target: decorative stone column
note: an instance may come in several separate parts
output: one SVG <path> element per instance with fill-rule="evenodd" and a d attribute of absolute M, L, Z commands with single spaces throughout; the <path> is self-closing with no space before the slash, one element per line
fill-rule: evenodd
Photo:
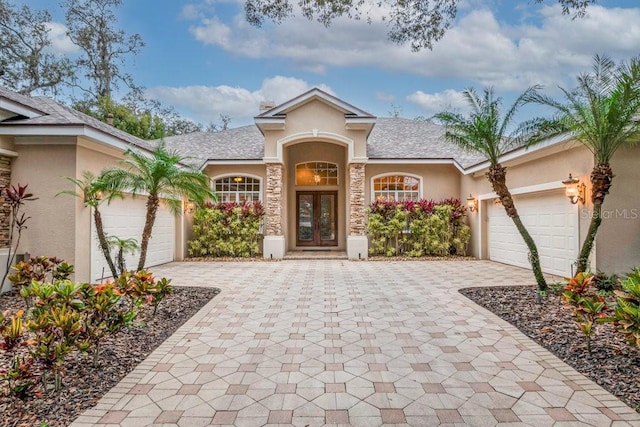
<path fill-rule="evenodd" d="M 0 197 L 0 278 L 4 274 L 9 254 L 9 249 L 10 243 L 9 238 L 11 223 L 10 224 L 11 214 L 11 209 L 4 194 L 4 190 L 10 186 L 11 178 L 11 157 L 0 155 L 0 190 L 2 194 Z M 0 283 L 0 294 L 6 290 L 11 290 L 11 283 L 6 279 L 4 283 Z"/>
<path fill-rule="evenodd" d="M 365 193 L 365 163 L 351 163 L 349 167 L 349 232 L 347 238 L 347 255 L 349 259 L 366 259 L 368 254 L 368 239 L 366 233 L 366 216 Z"/>
<path fill-rule="evenodd" d="M 263 251 L 264 258 L 282 259 L 285 254 L 285 240 L 282 227 L 283 191 L 283 168 L 282 164 L 276 163 L 268 163 L 266 167 L 265 206 L 264 238 Z"/>
<path fill-rule="evenodd" d="M 3 194 L 0 197 L 0 248 L 7 248 L 9 244 L 10 221 L 11 211 L 9 204 Z M 4 190 L 9 187 L 11 178 L 11 159 L 12 158 L 0 155 L 0 192 L 4 193 Z"/>

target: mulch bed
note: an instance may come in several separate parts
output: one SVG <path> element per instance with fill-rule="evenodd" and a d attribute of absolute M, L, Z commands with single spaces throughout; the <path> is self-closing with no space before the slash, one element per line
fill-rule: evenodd
<path fill-rule="evenodd" d="M 459 291 L 465 296 L 507 321 L 562 360 L 619 398 L 640 413 L 640 349 L 629 346 L 621 335 L 614 331 L 614 326 L 610 324 L 598 325 L 592 340 L 592 355 L 588 354 L 585 338 L 572 319 L 570 310 L 564 309 L 559 294 L 549 293 L 540 303 L 536 303 L 536 287 L 508 287 L 469 288 Z"/>
<path fill-rule="evenodd" d="M 69 355 L 63 380 L 63 387 L 61 392 L 44 394 L 40 397 L 29 397 L 24 400 L 7 396 L 0 392 L 0 426 L 67 426 L 85 410 L 94 406 L 102 396 L 114 386 L 201 308 L 221 291 L 215 288 L 176 287 L 174 294 L 162 301 L 155 316 L 152 316 L 152 307 L 148 306 L 143 309 L 138 316 L 135 327 L 125 330 L 104 342 L 100 356 L 101 366 L 98 370 L 92 367 L 92 356 L 76 352 Z M 25 308 L 24 301 L 19 295 L 14 293 L 0 296 L 0 310 Z M 0 369 L 6 368 L 12 360 L 6 351 L 0 350 Z"/>

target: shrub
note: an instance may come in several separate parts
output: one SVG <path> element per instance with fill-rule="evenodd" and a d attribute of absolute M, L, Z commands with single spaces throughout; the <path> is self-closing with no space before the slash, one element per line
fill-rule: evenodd
<path fill-rule="evenodd" d="M 470 229 L 463 221 L 467 209 L 457 199 L 446 199 L 437 203 L 431 200 L 407 201 L 400 202 L 383 200 L 376 201 L 368 207 L 368 232 L 370 245 L 369 249 L 370 255 L 378 255 L 391 256 L 404 254 L 415 257 L 426 255 L 434 255 L 445 256 L 451 254 L 466 254 L 466 247 L 470 238 Z"/>
<path fill-rule="evenodd" d="M 38 256 L 40 257 L 33 257 L 26 261 L 22 261 L 11 267 L 12 273 L 7 277 L 17 289 L 20 293 L 22 288 L 29 285 L 34 281 L 42 283 L 60 280 L 66 280 L 70 275 L 74 273 L 74 266 L 56 257 Z"/>
<path fill-rule="evenodd" d="M 615 308 L 613 317 L 611 318 L 618 331 L 624 335 L 628 343 L 633 346 L 640 347 L 640 268 L 635 268 L 621 283 L 623 290 L 613 290 L 617 297 L 617 305 Z"/>
<path fill-rule="evenodd" d="M 189 256 L 232 257 L 251 257 L 259 252 L 259 243 L 260 231 L 264 210 L 261 202 L 248 202 L 244 203 L 227 202 L 214 204 L 209 203 L 202 207 L 197 208 L 194 214 L 193 238 L 189 243 Z"/>
<path fill-rule="evenodd" d="M 100 345 L 105 337 L 131 325 L 138 312 L 139 306 L 145 302 L 153 304 L 155 313 L 159 304 L 173 291 L 169 280 L 164 278 L 156 282 L 151 273 L 146 271 L 124 273 L 116 282 L 93 285 L 86 283 L 75 283 L 63 278 L 73 271 L 73 267 L 55 258 L 37 257 L 15 269 L 23 281 L 27 276 L 33 280 L 27 285 L 21 285 L 20 295 L 32 303 L 27 311 L 18 311 L 13 315 L 8 311 L 0 314 L 0 349 L 13 353 L 13 364 L 0 372 L 0 377 L 8 393 L 22 397 L 31 389 L 37 376 L 33 372 L 39 373 L 45 392 L 51 388 L 49 378 L 53 373 L 53 390 L 61 390 L 65 355 L 72 351 L 93 352 L 93 366 L 98 367 Z M 28 352 L 17 350 L 20 345 L 25 346 Z"/>
<path fill-rule="evenodd" d="M 594 276 L 594 284 L 597 290 L 604 293 L 612 293 L 618 284 L 619 280 L 617 274 L 608 275 L 603 272 L 597 272 Z"/>
<path fill-rule="evenodd" d="M 578 327 L 585 337 L 587 346 L 588 353 L 591 354 L 591 338 L 594 334 L 596 324 L 607 322 L 607 317 L 606 313 L 607 307 L 604 298 L 600 295 L 594 294 L 591 286 L 595 281 L 593 275 L 586 273 L 578 273 L 573 278 L 569 279 L 564 289 L 565 290 L 561 298 L 565 304 L 565 308 L 572 309 L 572 316 Z"/>

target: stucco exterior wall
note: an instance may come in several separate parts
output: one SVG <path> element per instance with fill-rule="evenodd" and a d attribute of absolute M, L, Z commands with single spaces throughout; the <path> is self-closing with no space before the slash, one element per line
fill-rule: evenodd
<path fill-rule="evenodd" d="M 12 183 L 28 184 L 28 190 L 39 199 L 27 203 L 23 211 L 31 218 L 28 223 L 28 229 L 24 231 L 17 253 L 29 252 L 33 256 L 42 255 L 55 256 L 75 263 L 76 213 L 76 199 L 68 196 L 55 196 L 62 190 L 73 190 L 73 184 L 63 178 L 67 176 L 75 176 L 76 163 L 75 138 L 47 138 L 31 137 L 17 139 L 16 149 L 18 156 L 14 161 L 12 169 Z"/>
<path fill-rule="evenodd" d="M 370 204 L 372 200 L 373 187 L 372 178 L 382 175 L 408 174 L 421 177 L 422 182 L 421 190 L 422 188 L 421 198 L 426 199 L 440 200 L 452 197 L 460 197 L 461 172 L 454 165 L 420 164 L 377 164 L 373 163 L 366 166 L 366 188 L 365 193 L 366 203 Z"/>
<path fill-rule="evenodd" d="M 597 268 L 609 274 L 614 273 L 623 274 L 629 272 L 632 268 L 640 267 L 640 193 L 638 187 L 640 183 L 640 147 L 627 148 L 618 149 L 611 162 L 612 171 L 615 175 L 610 192 L 606 197 L 603 206 L 603 219 L 596 238 Z M 581 221 L 588 222 L 590 218 L 585 216 Z"/>
<path fill-rule="evenodd" d="M 567 179 L 570 173 L 587 185 L 587 201 L 585 205 L 580 204 L 577 215 L 580 215 L 579 224 L 580 235 L 579 240 L 581 244 L 588 228 L 588 220 L 583 219 L 591 210 L 589 175 L 593 164 L 593 156 L 587 149 L 574 143 L 566 143 L 526 154 L 515 161 L 507 161 L 503 163 L 507 170 L 507 185 L 514 194 L 519 192 L 532 193 L 543 191 L 542 187 L 546 185 L 561 185 L 561 181 Z M 486 169 L 464 176 L 461 181 L 461 198 L 464 202 L 470 194 L 479 200 L 479 212 L 468 213 L 468 220 L 472 230 L 472 234 L 469 250 L 472 255 L 484 259 L 488 258 L 488 206 L 496 200 L 490 196 L 494 193 L 485 175 Z"/>
<path fill-rule="evenodd" d="M 14 137 L 12 136 L 0 135 L 0 149 L 13 151 L 14 149 L 15 151 L 14 141 Z"/>
<path fill-rule="evenodd" d="M 74 263 L 75 263 L 76 276 L 77 280 L 90 280 L 91 258 L 91 252 L 98 249 L 91 247 L 91 224 L 93 220 L 93 214 L 92 209 L 84 206 L 84 201 L 80 198 L 72 198 L 75 200 L 76 220 L 76 247 L 77 251 Z M 90 171 L 96 175 L 99 175 L 103 169 L 117 165 L 117 161 L 123 158 L 122 152 L 114 148 L 101 146 L 94 143 L 83 138 L 79 138 L 76 150 L 76 165 L 75 174 L 76 178 L 81 179 L 84 171 Z M 111 203 L 118 203 L 117 199 Z"/>
<path fill-rule="evenodd" d="M 363 130 L 346 130 L 345 117 L 343 112 L 336 109 L 321 101 L 313 100 L 287 113 L 285 129 L 279 130 L 272 130 L 265 132 L 265 157 L 272 158 L 277 156 L 277 149 L 278 141 L 290 136 L 302 133 L 308 133 L 314 130 L 341 135 L 353 141 L 354 157 L 366 157 L 366 132 Z"/>

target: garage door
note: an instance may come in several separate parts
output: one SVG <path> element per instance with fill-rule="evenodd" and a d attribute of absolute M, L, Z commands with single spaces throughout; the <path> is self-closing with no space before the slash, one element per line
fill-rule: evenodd
<path fill-rule="evenodd" d="M 105 231 L 108 236 L 116 236 L 122 239 L 133 238 L 140 244 L 146 215 L 146 198 L 140 197 L 113 201 L 109 206 L 105 203 L 101 205 L 100 210 L 102 215 Z M 146 262 L 148 267 L 174 261 L 175 229 L 175 218 L 161 202 L 157 215 L 148 248 Z M 91 225 L 92 246 L 91 257 L 91 276 L 94 281 L 111 274 L 100 248 L 95 230 L 95 226 L 92 220 Z M 136 269 L 139 257 L 139 252 L 134 255 L 127 255 L 126 260 L 127 268 Z"/>
<path fill-rule="evenodd" d="M 514 201 L 523 223 L 536 243 L 539 252 L 542 270 L 547 273 L 568 277 L 572 274 L 571 266 L 576 260 L 578 253 L 578 217 L 577 206 L 570 203 L 565 196 L 562 190 L 534 194 L 514 196 Z M 491 260 L 521 267 L 530 268 L 530 264 L 528 260 L 528 249 L 512 221 L 505 213 L 503 206 L 499 204 L 495 205 L 489 201 L 489 256 Z"/>

